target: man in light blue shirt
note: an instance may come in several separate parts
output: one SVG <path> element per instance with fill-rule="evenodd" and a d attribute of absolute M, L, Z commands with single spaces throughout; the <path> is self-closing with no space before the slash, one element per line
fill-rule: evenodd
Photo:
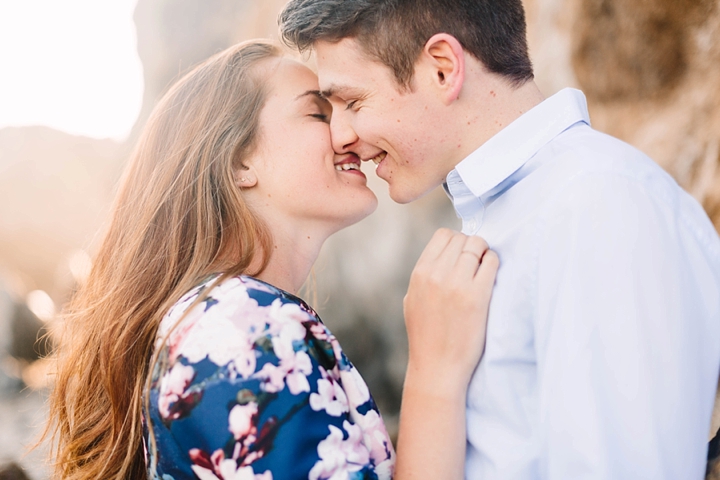
<path fill-rule="evenodd" d="M 720 239 L 701 207 L 651 160 L 631 146 L 591 129 L 584 94 L 568 88 L 545 100 L 534 83 L 526 48 L 524 16 L 520 0 L 292 0 L 281 18 L 284 38 L 301 49 L 314 49 L 321 89 L 333 106 L 331 129 L 336 152 L 351 151 L 377 164 L 377 174 L 388 182 L 391 198 L 402 203 L 413 201 L 439 185 L 444 187 L 462 221 L 463 234 L 483 236 L 500 257 L 501 265 L 491 303 L 485 353 L 468 389 L 466 479 L 701 479 L 704 473 L 708 431 L 720 366 Z"/>

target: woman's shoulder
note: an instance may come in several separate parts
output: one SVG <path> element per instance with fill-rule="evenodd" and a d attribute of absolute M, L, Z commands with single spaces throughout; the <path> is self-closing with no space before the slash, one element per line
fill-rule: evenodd
<path fill-rule="evenodd" d="M 218 282 L 217 275 L 206 279 L 188 292 L 170 309 L 161 322 L 156 345 L 157 349 L 169 348 L 171 364 L 181 355 L 189 363 L 197 363 L 206 358 L 218 366 L 224 366 L 236 359 L 241 352 L 247 353 L 259 341 L 282 335 L 304 340 L 306 330 L 321 322 L 316 313 L 301 299 L 260 280 L 246 276 L 231 277 Z"/>
<path fill-rule="evenodd" d="M 294 303 L 302 307 L 312 315 L 316 315 L 314 311 L 301 299 L 270 284 L 255 278 L 243 275 L 226 278 L 218 281 L 219 275 L 215 274 L 205 278 L 181 297 L 168 311 L 162 321 L 162 327 L 171 328 L 173 324 L 182 317 L 194 316 L 205 313 L 217 313 L 218 309 L 211 310 L 213 306 L 220 303 L 233 304 L 239 306 L 244 304 L 250 299 L 254 300 L 260 308 L 267 306 L 278 300 L 282 303 Z M 196 315 L 191 315 L 186 311 L 193 308 L 197 310 Z M 201 299 L 198 305 L 197 299 Z"/>
<path fill-rule="evenodd" d="M 168 311 L 161 321 L 157 337 L 164 337 L 172 330 L 176 329 L 181 324 L 186 328 L 197 323 L 200 318 L 209 319 L 225 316 L 240 318 L 244 315 L 253 315 L 268 309 L 275 309 L 287 304 L 293 304 L 302 311 L 301 317 L 317 318 L 317 313 L 301 299 L 270 284 L 249 276 L 236 276 L 227 278 L 218 282 L 218 275 L 213 275 L 204 279 L 197 285 L 183 295 Z M 295 307 L 286 307 L 287 311 Z"/>
<path fill-rule="evenodd" d="M 185 306 L 167 315 L 186 315 L 169 334 L 159 356 L 165 368 L 155 371 L 150 394 L 152 419 L 159 448 L 159 471 L 182 478 L 195 474 L 203 478 L 229 478 L 225 473 L 269 472 L 277 478 L 299 478 L 297 471 L 310 478 L 329 478 L 336 474 L 361 471 L 379 478 L 390 478 L 394 457 L 390 440 L 365 382 L 343 354 L 337 341 L 308 306 L 300 299 L 258 280 L 247 277 L 234 277 L 206 291 L 212 279 L 196 288 L 177 304 Z"/>

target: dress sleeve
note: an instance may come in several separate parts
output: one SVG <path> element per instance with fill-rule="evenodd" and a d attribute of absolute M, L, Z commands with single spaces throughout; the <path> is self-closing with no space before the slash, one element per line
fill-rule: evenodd
<path fill-rule="evenodd" d="M 383 462 L 373 449 L 371 422 L 378 415 L 371 400 L 359 409 L 350 404 L 343 380 L 345 376 L 332 344 L 334 340 L 314 315 L 300 305 L 282 298 L 259 304 L 251 298 L 243 307 L 223 305 L 222 298 L 202 315 L 179 343 L 176 357 L 151 394 L 153 419 L 158 440 L 157 470 L 159 479 L 198 478 L 202 480 L 257 479 L 323 479 L 342 472 L 361 474 L 374 472 Z"/>
<path fill-rule="evenodd" d="M 717 312 L 718 292 L 717 274 L 713 272 L 699 244 L 684 225 L 683 215 L 670 204 L 653 198 L 629 179 L 612 177 L 580 181 L 563 194 L 569 198 L 564 209 L 553 212 L 540 247 L 537 302 L 538 318 L 536 341 L 538 373 L 541 468 L 540 479 L 566 479 L 651 478 L 656 479 L 699 478 L 703 477 L 710 414 L 717 375 L 717 321 L 708 312 Z"/>

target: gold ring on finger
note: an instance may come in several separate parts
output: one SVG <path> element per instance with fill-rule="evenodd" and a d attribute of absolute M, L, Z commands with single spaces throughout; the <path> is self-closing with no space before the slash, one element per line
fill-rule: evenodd
<path fill-rule="evenodd" d="M 467 253 L 472 255 L 476 257 L 478 262 L 480 262 L 482 257 L 475 252 L 468 250 L 462 250 L 461 253 Z"/>

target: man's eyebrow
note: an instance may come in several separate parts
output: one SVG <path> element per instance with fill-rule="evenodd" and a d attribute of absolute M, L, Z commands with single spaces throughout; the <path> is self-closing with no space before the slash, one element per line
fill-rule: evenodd
<path fill-rule="evenodd" d="M 321 91 L 322 97 L 329 98 L 335 96 L 360 96 L 362 95 L 361 91 L 354 87 L 346 86 L 332 84 L 326 89 Z"/>
<path fill-rule="evenodd" d="M 295 98 L 295 100 L 298 100 L 307 96 L 313 96 L 318 98 L 319 99 L 325 100 L 322 93 L 318 90 L 309 90 L 303 93 L 302 93 Z"/>
<path fill-rule="evenodd" d="M 333 96 L 340 90 L 337 86 L 333 85 L 331 85 L 331 86 L 321 92 L 321 95 L 326 98 L 332 97 Z"/>

